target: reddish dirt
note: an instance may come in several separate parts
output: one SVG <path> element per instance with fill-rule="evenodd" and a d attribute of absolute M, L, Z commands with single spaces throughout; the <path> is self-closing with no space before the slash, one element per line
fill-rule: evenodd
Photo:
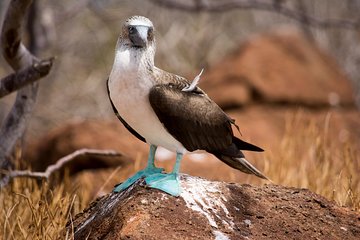
<path fill-rule="evenodd" d="M 142 182 L 119 194 L 112 193 L 103 197 L 92 203 L 88 209 L 77 215 L 72 223 L 68 223 L 67 230 L 71 232 L 73 227 L 75 239 L 104 239 L 108 240 L 117 239 L 215 239 L 216 236 L 223 237 L 217 239 L 360 239 L 360 214 L 338 206 L 322 197 L 305 189 L 290 188 L 273 185 L 258 187 L 246 185 L 212 182 L 192 177 L 186 176 L 181 179 L 186 184 L 192 181 L 196 181 L 201 185 L 210 186 L 215 185 L 217 190 L 202 191 L 200 195 L 193 195 L 195 203 L 199 208 L 187 204 L 189 197 L 173 197 L 153 189 L 144 188 Z M 185 191 L 198 193 L 197 187 L 185 185 Z M 211 209 L 207 209 L 207 204 L 211 205 Z M 212 223 L 209 219 L 214 219 Z"/>
<path fill-rule="evenodd" d="M 299 104 L 309 106 L 354 105 L 354 94 L 350 82 L 332 57 L 324 52 L 298 32 L 287 29 L 284 31 L 280 31 L 254 36 L 244 43 L 235 52 L 207 70 L 203 76 L 200 85 L 220 106 L 225 107 L 243 106 L 252 102 L 262 103 L 267 102 L 284 104 Z"/>
<path fill-rule="evenodd" d="M 228 202 L 238 208 L 242 215 L 237 215 L 234 210 L 232 213 L 238 221 L 249 219 L 252 223 L 249 230 L 249 237 L 255 239 L 356 239 L 360 237 L 360 214 L 338 206 L 334 203 L 327 200 L 321 196 L 314 193 L 306 189 L 289 188 L 273 185 L 268 185 L 261 188 L 248 185 L 237 186 L 237 185 L 229 186 L 233 195 L 233 201 Z M 236 200 L 241 198 L 241 202 Z"/>

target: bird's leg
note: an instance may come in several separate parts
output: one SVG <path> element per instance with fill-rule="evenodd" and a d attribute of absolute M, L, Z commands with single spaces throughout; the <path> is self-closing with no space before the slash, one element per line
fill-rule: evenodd
<path fill-rule="evenodd" d="M 138 172 L 136 174 L 129 178 L 124 182 L 116 186 L 113 191 L 116 192 L 120 192 L 130 186 L 139 179 L 142 178 L 150 176 L 154 174 L 158 174 L 162 172 L 165 169 L 155 167 L 154 161 L 156 149 L 157 149 L 157 146 L 151 144 L 149 152 L 148 161 L 147 165 L 145 169 Z"/>
<path fill-rule="evenodd" d="M 148 159 L 147 165 L 145 169 L 143 170 L 147 170 L 151 171 L 152 169 L 156 169 L 154 162 L 155 158 L 155 154 L 157 149 L 157 146 L 153 145 L 150 145 L 150 147 Z"/>
<path fill-rule="evenodd" d="M 146 183 L 149 187 L 158 189 L 163 191 L 173 196 L 179 196 L 181 192 L 181 189 L 179 179 L 179 175 L 180 163 L 182 159 L 183 155 L 184 154 L 178 153 L 177 152 L 176 158 L 176 162 L 175 164 L 172 172 L 168 174 L 158 173 L 160 174 L 154 174 L 145 178 Z"/>
<path fill-rule="evenodd" d="M 156 173 L 160 173 L 165 169 L 161 168 L 158 168 L 156 167 L 154 162 L 155 160 L 155 155 L 157 148 L 158 147 L 154 145 L 150 145 L 150 147 L 148 159 L 147 165 L 145 169 L 141 171 L 145 172 L 144 173 L 144 177 L 145 176 L 151 175 Z"/>
<path fill-rule="evenodd" d="M 180 167 L 180 163 L 182 159 L 183 155 L 184 154 L 178 153 L 176 155 L 176 160 L 172 173 L 177 174 L 179 173 Z"/>

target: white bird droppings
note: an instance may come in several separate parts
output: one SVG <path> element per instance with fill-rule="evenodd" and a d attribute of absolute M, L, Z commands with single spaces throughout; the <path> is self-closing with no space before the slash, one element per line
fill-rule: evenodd
<path fill-rule="evenodd" d="M 252 223 L 251 224 L 251 220 L 247 219 L 245 219 L 244 222 L 247 227 L 250 227 Z"/>
<path fill-rule="evenodd" d="M 215 236 L 215 240 L 229 240 L 228 236 L 227 236 L 223 233 L 219 231 L 216 230 L 214 231 L 213 232 Z"/>
<path fill-rule="evenodd" d="M 218 183 L 214 182 L 210 182 L 199 178 L 192 177 L 187 179 L 186 181 L 181 181 L 183 190 L 180 196 L 185 200 L 186 206 L 194 211 L 198 212 L 206 217 L 212 227 L 218 228 L 218 223 L 221 223 L 225 227 L 233 231 L 234 225 L 233 220 L 224 202 L 227 202 L 221 194 Z"/>

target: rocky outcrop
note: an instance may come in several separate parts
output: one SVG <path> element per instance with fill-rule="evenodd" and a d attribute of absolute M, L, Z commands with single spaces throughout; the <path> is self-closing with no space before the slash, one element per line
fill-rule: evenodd
<path fill-rule="evenodd" d="M 26 149 L 25 154 L 26 161 L 31 165 L 32 169 L 38 171 L 42 171 L 50 164 L 52 164 L 62 157 L 82 148 L 101 149 L 99 150 L 112 149 L 125 154 L 121 157 L 84 156 L 66 165 L 70 170 L 71 173 L 75 173 L 84 169 L 93 168 L 108 168 L 121 166 L 125 166 L 133 162 L 133 159 L 136 159 L 136 154 L 140 151 L 145 153 L 148 147 L 135 138 L 122 126 L 120 122 L 116 121 L 79 121 L 69 122 L 51 131 L 36 142 L 30 142 Z"/>
<path fill-rule="evenodd" d="M 360 214 L 338 206 L 322 197 L 307 190 L 270 185 L 259 187 L 221 182 L 213 182 L 203 179 L 182 174 L 181 181 L 183 191 L 180 197 L 173 197 L 158 190 L 146 188 L 142 179 L 124 192 L 118 193 L 111 193 L 96 200 L 85 210 L 76 216 L 74 220 L 67 225 L 67 231 L 73 232 L 75 239 L 102 239 L 106 240 L 125 239 L 220 239 L 224 240 L 229 239 L 360 239 Z"/>
<path fill-rule="evenodd" d="M 258 35 L 251 38 L 230 55 L 206 71 L 203 76 L 200 85 L 219 105 L 226 108 L 254 103 L 293 104 L 311 107 L 338 106 L 354 106 L 354 95 L 351 84 L 334 59 L 308 40 L 299 32 L 290 29 L 286 29 L 265 34 Z"/>

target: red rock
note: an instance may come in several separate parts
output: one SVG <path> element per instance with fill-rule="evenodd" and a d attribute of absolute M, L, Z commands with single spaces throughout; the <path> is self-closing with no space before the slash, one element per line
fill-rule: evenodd
<path fill-rule="evenodd" d="M 354 98 L 351 83 L 337 64 L 334 59 L 298 32 L 287 29 L 284 31 L 273 32 L 256 36 L 253 37 L 243 44 L 232 54 L 215 65 L 205 72 L 201 86 L 214 100 L 224 107 L 244 105 L 255 101 L 285 103 L 294 103 L 314 106 L 339 105 L 354 105 Z M 239 89 L 238 96 L 234 96 L 233 89 Z"/>
<path fill-rule="evenodd" d="M 29 162 L 33 169 L 38 171 L 43 170 L 49 165 L 55 162 L 62 157 L 82 148 L 101 149 L 101 150 L 110 149 L 118 151 L 125 155 L 119 158 L 115 157 L 83 157 L 79 160 L 73 161 L 68 164 L 72 172 L 77 172 L 89 168 L 103 168 L 116 167 L 120 165 L 125 165 L 130 163 L 139 156 L 147 154 L 147 146 L 139 140 L 132 136 L 122 125 L 118 120 L 112 121 L 89 121 L 71 122 L 58 128 L 54 129 L 37 141 L 30 142 L 25 152 L 25 159 Z"/>
<path fill-rule="evenodd" d="M 144 188 L 144 182 L 140 181 L 123 192 L 117 194 L 111 193 L 95 201 L 72 221 L 67 224 L 67 232 L 74 235 L 74 239 L 102 239 L 106 240 L 121 239 L 242 239 L 360 239 L 360 214 L 339 206 L 308 190 L 271 185 L 260 187 L 220 182 L 213 182 L 198 178 L 182 175 L 181 182 L 183 191 L 180 197 L 176 198 L 154 189 Z"/>

